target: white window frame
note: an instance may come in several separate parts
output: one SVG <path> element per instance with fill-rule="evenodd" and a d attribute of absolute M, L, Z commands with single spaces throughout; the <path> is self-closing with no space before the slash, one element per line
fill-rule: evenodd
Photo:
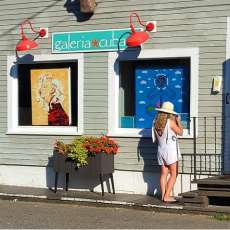
<path fill-rule="evenodd" d="M 230 57 L 230 17 L 227 17 L 227 27 L 226 42 L 226 59 L 227 61 Z"/>
<path fill-rule="evenodd" d="M 190 58 L 191 62 L 190 65 L 191 69 L 190 78 L 190 117 L 198 117 L 198 89 L 199 59 L 199 48 L 174 48 L 170 49 L 156 49 L 142 50 L 138 52 L 132 51 L 126 52 L 124 51 L 120 53 L 110 52 L 108 56 L 108 120 L 108 136 L 129 137 L 151 137 L 151 129 L 125 128 L 119 128 L 119 69 L 119 62 L 122 61 L 139 60 L 159 58 Z M 193 120 L 190 124 L 190 129 L 184 129 L 182 138 L 193 138 Z"/>
<path fill-rule="evenodd" d="M 8 98 L 7 102 L 8 110 L 8 127 L 7 134 L 27 134 L 50 135 L 83 135 L 83 88 L 84 84 L 83 79 L 84 74 L 83 69 L 83 54 L 52 54 L 50 55 L 30 55 L 30 58 L 26 58 L 26 56 L 17 58 L 14 56 L 7 56 L 7 82 Z M 19 110 L 18 99 L 18 64 L 30 64 L 37 63 L 54 62 L 56 63 L 67 62 L 70 61 L 77 61 L 78 63 L 78 117 L 78 125 L 76 126 L 29 126 L 19 126 L 18 117 Z"/>

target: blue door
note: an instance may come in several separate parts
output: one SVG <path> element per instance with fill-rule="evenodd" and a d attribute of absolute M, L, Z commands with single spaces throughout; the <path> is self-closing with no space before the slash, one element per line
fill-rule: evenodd
<path fill-rule="evenodd" d="M 224 94 L 225 98 L 224 103 L 224 123 L 225 121 L 224 129 L 224 174 L 230 174 L 230 59 L 229 59 L 225 61 L 224 66 Z"/>

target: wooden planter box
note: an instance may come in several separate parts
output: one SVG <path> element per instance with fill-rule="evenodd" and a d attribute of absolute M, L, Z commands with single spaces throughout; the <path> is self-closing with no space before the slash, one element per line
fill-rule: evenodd
<path fill-rule="evenodd" d="M 102 195 L 104 195 L 103 179 L 103 175 L 109 174 L 111 180 L 113 192 L 115 195 L 114 180 L 113 182 L 114 162 L 114 155 L 112 154 L 108 154 L 102 153 L 98 154 L 94 157 L 92 157 L 88 158 L 88 165 L 80 168 L 76 169 L 72 160 L 65 155 L 62 154 L 56 151 L 54 151 L 53 156 L 53 168 L 55 172 L 55 192 L 57 191 L 58 173 L 61 172 L 66 174 L 66 191 L 68 191 L 69 175 L 69 174 L 78 171 L 76 172 L 81 172 L 81 174 L 85 174 L 93 176 L 98 176 L 100 180 L 102 192 Z"/>

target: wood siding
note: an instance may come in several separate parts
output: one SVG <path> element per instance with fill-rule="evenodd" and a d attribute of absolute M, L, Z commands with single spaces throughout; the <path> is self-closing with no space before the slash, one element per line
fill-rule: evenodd
<path fill-rule="evenodd" d="M 32 165 L 41 166 L 49 165 L 49 158 L 52 154 L 52 145 L 55 139 L 71 140 L 73 137 L 29 135 L 7 135 L 7 55 L 14 55 L 15 45 L 20 37 L 18 25 L 24 18 L 30 18 L 35 27 L 43 26 L 49 28 L 49 33 L 58 32 L 102 29 L 129 28 L 129 13 L 138 12 L 143 20 L 158 20 L 158 33 L 151 33 L 152 38 L 144 45 L 144 49 L 182 48 L 191 47 L 196 47 L 200 48 L 199 73 L 199 116 L 222 116 L 223 105 L 222 100 L 222 92 L 216 95 L 211 94 L 212 80 L 213 75 L 222 75 L 222 66 L 225 59 L 227 18 L 230 14 L 230 0 L 163 0 L 159 1 L 153 0 L 97 0 L 98 4 L 94 15 L 88 21 L 82 21 L 82 17 L 79 13 L 79 7 L 74 4 L 75 1 L 53 0 L 35 0 L 1 0 L 0 5 L 0 164 Z M 88 135 L 100 134 L 106 131 L 108 126 L 108 53 L 103 52 L 99 53 L 84 53 L 84 133 Z M 120 152 L 115 159 L 115 167 L 120 170 L 151 171 L 157 169 L 154 149 L 150 139 L 128 138 L 116 138 L 120 146 Z M 47 39 L 39 40 L 39 49 L 32 51 L 33 54 L 51 54 L 51 36 Z M 182 154 L 189 156 L 193 154 L 193 141 L 188 139 L 180 141 Z M 221 153 L 222 122 L 219 121 L 217 127 L 218 143 L 217 150 Z M 198 152 L 202 150 L 203 146 L 202 139 L 198 141 Z M 214 150 L 211 139 L 209 145 L 209 153 Z M 189 166 L 191 159 L 185 157 L 185 165 Z M 199 128 L 199 136 L 203 134 L 202 124 Z M 212 122 L 209 126 L 209 133 L 213 133 Z"/>

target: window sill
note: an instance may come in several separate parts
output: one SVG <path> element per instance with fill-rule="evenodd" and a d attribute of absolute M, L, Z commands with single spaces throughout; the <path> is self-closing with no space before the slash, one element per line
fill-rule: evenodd
<path fill-rule="evenodd" d="M 58 126 L 50 127 L 46 127 L 38 126 L 34 127 L 30 126 L 26 127 L 24 126 L 20 126 L 22 127 L 18 127 L 9 129 L 8 130 L 6 134 L 12 135 L 11 134 L 31 135 L 81 135 L 84 133 L 81 131 L 77 129 L 79 128 L 75 127 L 56 127 Z"/>
<path fill-rule="evenodd" d="M 119 128 L 117 129 L 112 131 L 108 131 L 107 135 L 111 137 L 128 137 L 145 138 L 151 138 L 152 136 L 152 134 L 151 129 L 135 129 L 123 128 Z M 187 129 L 184 129 L 183 132 L 183 136 L 178 136 L 178 138 L 193 138 L 193 133 L 189 133 L 191 132 Z"/>

